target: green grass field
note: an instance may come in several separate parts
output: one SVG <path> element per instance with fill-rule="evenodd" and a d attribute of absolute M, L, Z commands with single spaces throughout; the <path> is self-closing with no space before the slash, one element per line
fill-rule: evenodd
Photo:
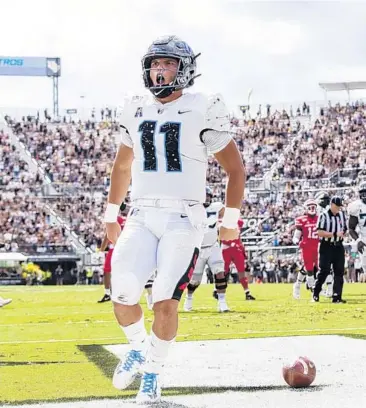
<path fill-rule="evenodd" d="M 114 320 L 111 303 L 96 304 L 103 292 L 102 287 L 1 287 L 0 295 L 13 298 L 13 303 L 0 310 L 0 404 L 50 400 L 72 400 L 108 397 L 120 397 L 122 393 L 112 388 L 111 377 L 117 361 L 116 357 L 108 353 L 101 345 L 124 343 L 123 333 Z M 345 286 L 344 296 L 349 302 L 345 305 L 332 305 L 328 299 L 323 298 L 319 304 L 310 304 L 310 294 L 304 290 L 300 301 L 292 300 L 292 285 L 252 285 L 252 291 L 258 300 L 251 302 L 245 301 L 240 285 L 229 285 L 228 302 L 232 312 L 225 314 L 217 314 L 215 300 L 211 297 L 212 287 L 203 284 L 197 291 L 194 301 L 195 311 L 190 313 L 180 312 L 180 325 L 178 341 L 302 335 L 336 334 L 366 338 L 366 284 L 351 284 Z M 146 310 L 144 297 L 143 300 L 147 324 L 151 326 L 152 312 Z M 131 395 L 132 391 L 125 391 L 124 395 Z"/>

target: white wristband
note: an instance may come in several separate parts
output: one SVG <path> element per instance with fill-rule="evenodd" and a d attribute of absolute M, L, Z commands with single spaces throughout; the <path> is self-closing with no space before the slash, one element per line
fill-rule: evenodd
<path fill-rule="evenodd" d="M 230 229 L 237 229 L 238 227 L 238 222 L 240 214 L 240 210 L 236 208 L 232 208 L 226 207 L 224 213 L 224 214 L 221 225 L 225 228 Z"/>
<path fill-rule="evenodd" d="M 106 223 L 110 223 L 117 222 L 117 218 L 119 213 L 120 207 L 121 206 L 112 203 L 108 203 L 107 206 L 104 217 L 104 222 Z"/>

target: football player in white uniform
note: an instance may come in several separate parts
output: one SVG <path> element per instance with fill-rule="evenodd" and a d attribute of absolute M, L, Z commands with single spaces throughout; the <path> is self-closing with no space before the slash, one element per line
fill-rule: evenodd
<path fill-rule="evenodd" d="M 208 228 L 204 236 L 199 256 L 191 279 L 187 287 L 187 294 L 184 305 L 184 311 L 191 311 L 193 308 L 193 294 L 200 284 L 203 276 L 206 265 L 210 268 L 214 276 L 215 283 L 218 299 L 218 308 L 219 312 L 229 312 L 225 297 L 227 285 L 227 280 L 224 271 L 224 262 L 221 249 L 218 242 L 218 221 L 224 211 L 224 205 L 220 202 L 212 202 L 213 194 L 210 188 L 206 186 L 206 203 L 204 204 L 207 214 L 207 222 Z"/>
<path fill-rule="evenodd" d="M 366 253 L 365 249 L 366 243 L 366 182 L 361 182 L 358 188 L 359 195 L 359 199 L 356 200 L 349 204 L 348 208 L 349 220 L 349 234 L 356 242 L 358 252 L 360 253 L 362 266 L 364 273 L 366 272 Z M 358 227 L 359 233 L 356 231 L 357 225 Z"/>
<path fill-rule="evenodd" d="M 241 156 L 229 131 L 229 115 L 221 96 L 207 97 L 201 94 L 183 93 L 183 89 L 193 85 L 196 75 L 196 56 L 187 43 L 171 35 L 154 41 L 142 59 L 144 85 L 153 93 L 153 98 L 135 98 L 125 106 L 120 118 L 121 134 L 121 143 L 113 165 L 108 203 L 104 219 L 109 240 L 116 244 L 112 259 L 112 298 L 116 318 L 130 345 L 130 350 L 116 368 L 113 378 L 113 385 L 120 390 L 128 387 L 138 375 L 142 373 L 140 388 L 136 397 L 137 403 L 149 403 L 159 401 L 161 394 L 161 374 L 171 345 L 176 337 L 178 325 L 178 306 L 182 293 L 188 284 L 193 273 L 202 241 L 207 217 L 204 206 L 208 155 L 213 154 L 228 175 L 225 212 L 220 230 L 220 239 L 234 239 L 238 237 L 237 223 L 239 218 L 245 182 L 245 170 Z M 143 314 L 139 301 L 145 284 L 155 269 L 157 273 L 152 288 L 154 319 L 149 340 L 145 327 Z M 126 195 L 132 178 L 131 199 L 132 205 L 122 234 L 116 221 L 119 207 Z"/>

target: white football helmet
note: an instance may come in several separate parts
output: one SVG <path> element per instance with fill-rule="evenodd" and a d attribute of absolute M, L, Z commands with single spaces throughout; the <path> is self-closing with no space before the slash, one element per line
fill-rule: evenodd
<path fill-rule="evenodd" d="M 313 216 L 317 214 L 317 202 L 313 199 L 308 199 L 304 204 L 305 212 L 306 214 L 311 215 Z"/>

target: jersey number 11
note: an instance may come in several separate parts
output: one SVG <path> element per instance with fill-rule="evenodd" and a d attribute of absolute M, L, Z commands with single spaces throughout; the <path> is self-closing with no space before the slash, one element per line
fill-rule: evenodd
<path fill-rule="evenodd" d="M 166 172 L 182 172 L 182 164 L 179 150 L 180 144 L 180 138 L 181 124 L 176 122 L 166 122 L 160 126 L 159 133 L 163 134 L 165 138 L 164 146 L 165 144 Z M 143 121 L 139 127 L 139 131 L 141 134 L 141 144 L 144 156 L 144 171 L 158 171 L 158 166 L 157 155 L 155 143 L 155 137 L 157 122 L 155 121 Z"/>

